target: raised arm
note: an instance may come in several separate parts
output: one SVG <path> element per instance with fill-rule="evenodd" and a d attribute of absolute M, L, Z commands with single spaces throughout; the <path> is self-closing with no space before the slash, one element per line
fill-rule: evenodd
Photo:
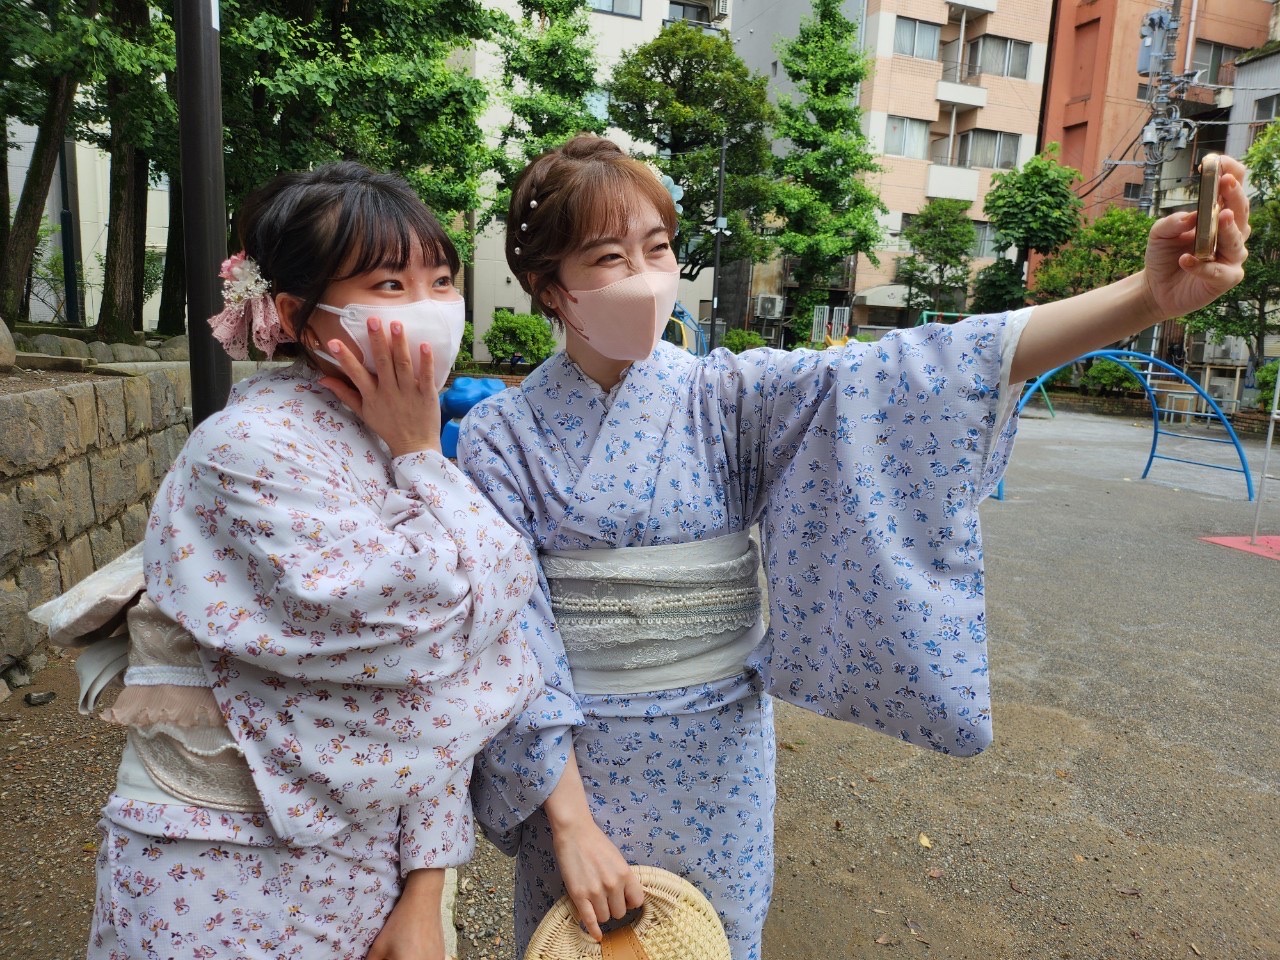
<path fill-rule="evenodd" d="M 1191 254 L 1197 220 L 1194 212 L 1176 212 L 1156 222 L 1151 229 L 1143 271 L 1119 281 L 1071 298 L 1036 307 L 1021 336 L 1013 360 L 1011 381 L 1025 381 L 1070 361 L 1084 353 L 1104 347 L 1159 322 L 1177 318 L 1210 304 L 1241 281 L 1247 252 L 1249 202 L 1244 190 L 1245 168 L 1236 159 L 1223 156 L 1220 184 L 1221 206 L 1217 255 L 1213 261 L 1200 261 Z"/>

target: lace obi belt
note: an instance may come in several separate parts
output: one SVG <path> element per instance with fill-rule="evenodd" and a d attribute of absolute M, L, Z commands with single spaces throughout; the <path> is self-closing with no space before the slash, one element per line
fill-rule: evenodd
<path fill-rule="evenodd" d="M 637 693 L 688 686 L 734 676 L 744 671 L 746 658 L 764 636 L 759 549 L 745 531 L 710 540 L 671 545 L 541 553 L 540 559 L 550 590 L 551 607 L 568 655 L 576 689 L 585 694 Z"/>

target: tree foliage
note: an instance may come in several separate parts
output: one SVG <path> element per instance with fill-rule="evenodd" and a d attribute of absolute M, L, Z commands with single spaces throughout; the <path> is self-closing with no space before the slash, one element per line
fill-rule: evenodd
<path fill-rule="evenodd" d="M 739 327 L 734 327 L 725 330 L 720 345 L 732 353 L 737 354 L 747 350 L 766 346 L 766 340 L 757 331 L 744 329 Z"/>
<path fill-rule="evenodd" d="M 1052 142 L 1040 154 L 1029 159 L 1019 170 L 996 172 L 992 177 L 992 186 L 985 199 L 984 211 L 1002 245 L 1016 247 L 1019 267 L 1028 261 L 1030 251 L 1048 255 L 1069 240 L 1079 228 L 1083 203 L 1071 187 L 1080 176 L 1077 170 L 1060 164 L 1057 159 L 1058 145 Z"/>
<path fill-rule="evenodd" d="M 769 131 L 775 112 L 767 97 L 765 77 L 749 72 L 724 31 L 712 36 L 681 20 L 666 26 L 656 38 L 624 54 L 607 85 L 610 122 L 636 140 L 656 147 L 655 165 L 684 189 L 679 235 L 687 242 L 680 275 L 691 280 L 712 264 L 721 137 L 727 140 L 723 210 L 731 234 L 722 241 L 721 261 L 743 260 L 762 261 L 772 252 L 772 244 L 762 236 L 765 215 L 772 205 L 771 150 Z"/>
<path fill-rule="evenodd" d="M 1019 308 L 1025 305 L 1028 292 L 1023 279 L 1022 269 L 1015 261 L 999 258 L 978 272 L 974 280 L 973 295 L 970 308 L 974 313 L 993 313 Z"/>
<path fill-rule="evenodd" d="M 867 58 L 856 46 L 856 25 L 843 15 L 840 0 L 813 0 L 813 15 L 804 19 L 795 38 L 779 44 L 780 62 L 799 93 L 798 99 L 779 97 L 776 133 L 787 144 L 773 166 L 779 178 L 776 196 L 777 211 L 786 223 L 777 239 L 779 247 L 796 261 L 792 276 L 798 281 L 794 314 L 807 317 L 825 298 L 825 292 L 815 291 L 815 281 L 851 256 L 861 253 L 871 255 L 882 234 L 875 214 L 886 209 L 878 196 L 864 181 L 864 174 L 880 169 L 861 127 L 861 112 L 856 101 L 857 88 L 870 72 Z"/>
<path fill-rule="evenodd" d="M 1135 208 L 1113 207 L 1084 227 L 1070 240 L 1043 261 L 1035 273 L 1032 298 L 1038 304 L 1065 298 L 1112 283 L 1138 271 L 1143 267 L 1147 242 L 1153 219 Z"/>
<path fill-rule="evenodd" d="M 897 261 L 898 281 L 909 287 L 908 304 L 909 309 L 927 309 L 946 312 L 962 311 L 967 298 L 972 251 L 976 241 L 976 229 L 967 215 L 969 201 L 944 198 L 932 199 L 902 230 L 902 238 L 913 252 Z"/>
<path fill-rule="evenodd" d="M 604 133 L 606 124 L 590 110 L 587 97 L 598 89 L 596 78 L 597 60 L 591 35 L 588 8 L 585 0 L 521 0 L 519 20 L 499 13 L 498 41 L 504 68 L 501 83 L 504 101 L 512 115 L 500 134 L 494 164 L 499 180 L 492 211 L 499 214 L 506 213 L 510 184 L 527 162 L 580 132 Z"/>
<path fill-rule="evenodd" d="M 1244 265 L 1244 280 L 1225 297 L 1187 318 L 1187 327 L 1194 332 L 1206 333 L 1219 340 L 1227 335 L 1241 337 L 1248 346 L 1251 363 L 1256 366 L 1265 356 L 1265 337 L 1280 333 L 1280 182 L 1280 125 L 1272 124 L 1262 132 L 1242 158 L 1249 171 L 1249 183 L 1256 191 L 1249 219 L 1252 231 L 1249 241 L 1249 256 Z"/>
<path fill-rule="evenodd" d="M 555 351 L 555 338 L 545 317 L 529 313 L 516 313 L 506 310 L 499 310 L 494 313 L 492 322 L 482 339 L 493 360 L 498 363 L 512 361 L 518 357 L 525 363 L 533 365 L 539 364 Z"/>

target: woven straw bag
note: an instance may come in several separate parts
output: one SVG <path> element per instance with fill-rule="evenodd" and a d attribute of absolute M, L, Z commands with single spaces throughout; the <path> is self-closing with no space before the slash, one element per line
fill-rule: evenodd
<path fill-rule="evenodd" d="M 537 926 L 523 960 L 731 960 L 730 946 L 718 916 L 708 901 L 692 884 L 675 874 L 651 866 L 632 866 L 644 889 L 646 898 L 639 917 L 632 923 L 606 933 L 602 943 L 595 942 L 581 928 L 568 897 L 561 897 Z"/>

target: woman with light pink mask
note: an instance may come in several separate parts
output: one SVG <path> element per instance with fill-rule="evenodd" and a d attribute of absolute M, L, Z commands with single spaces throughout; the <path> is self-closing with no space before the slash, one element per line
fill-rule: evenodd
<path fill-rule="evenodd" d="M 1195 215 L 1173 214 L 1153 226 L 1142 273 L 1060 303 L 894 332 L 880 341 L 818 352 L 759 350 L 697 358 L 658 339 L 676 299 L 675 208 L 655 174 L 605 139 L 583 135 L 533 161 L 514 184 L 507 228 L 507 262 L 537 308 L 563 326 L 567 344 L 520 385 L 474 408 L 462 426 L 458 460 L 541 560 L 543 578 L 521 622 L 547 677 L 542 695 L 478 759 L 472 790 L 478 819 L 492 838 L 516 857 L 516 947 L 521 953 L 541 915 L 566 890 L 586 930 L 599 939 L 601 921 L 622 916 L 644 896 L 627 863 L 661 866 L 691 880 L 722 916 L 735 960 L 759 960 L 773 873 L 774 748 L 771 696 L 949 754 L 972 755 L 992 741 L 978 503 L 997 486 L 1011 451 L 1021 382 L 1128 334 L 1207 304 L 1240 281 L 1248 226 L 1242 166 L 1224 157 L 1218 257 L 1205 263 L 1191 256 Z M 762 558 L 767 579 L 768 623 L 757 578 Z M 759 525 L 759 548 L 747 533 Z"/>

